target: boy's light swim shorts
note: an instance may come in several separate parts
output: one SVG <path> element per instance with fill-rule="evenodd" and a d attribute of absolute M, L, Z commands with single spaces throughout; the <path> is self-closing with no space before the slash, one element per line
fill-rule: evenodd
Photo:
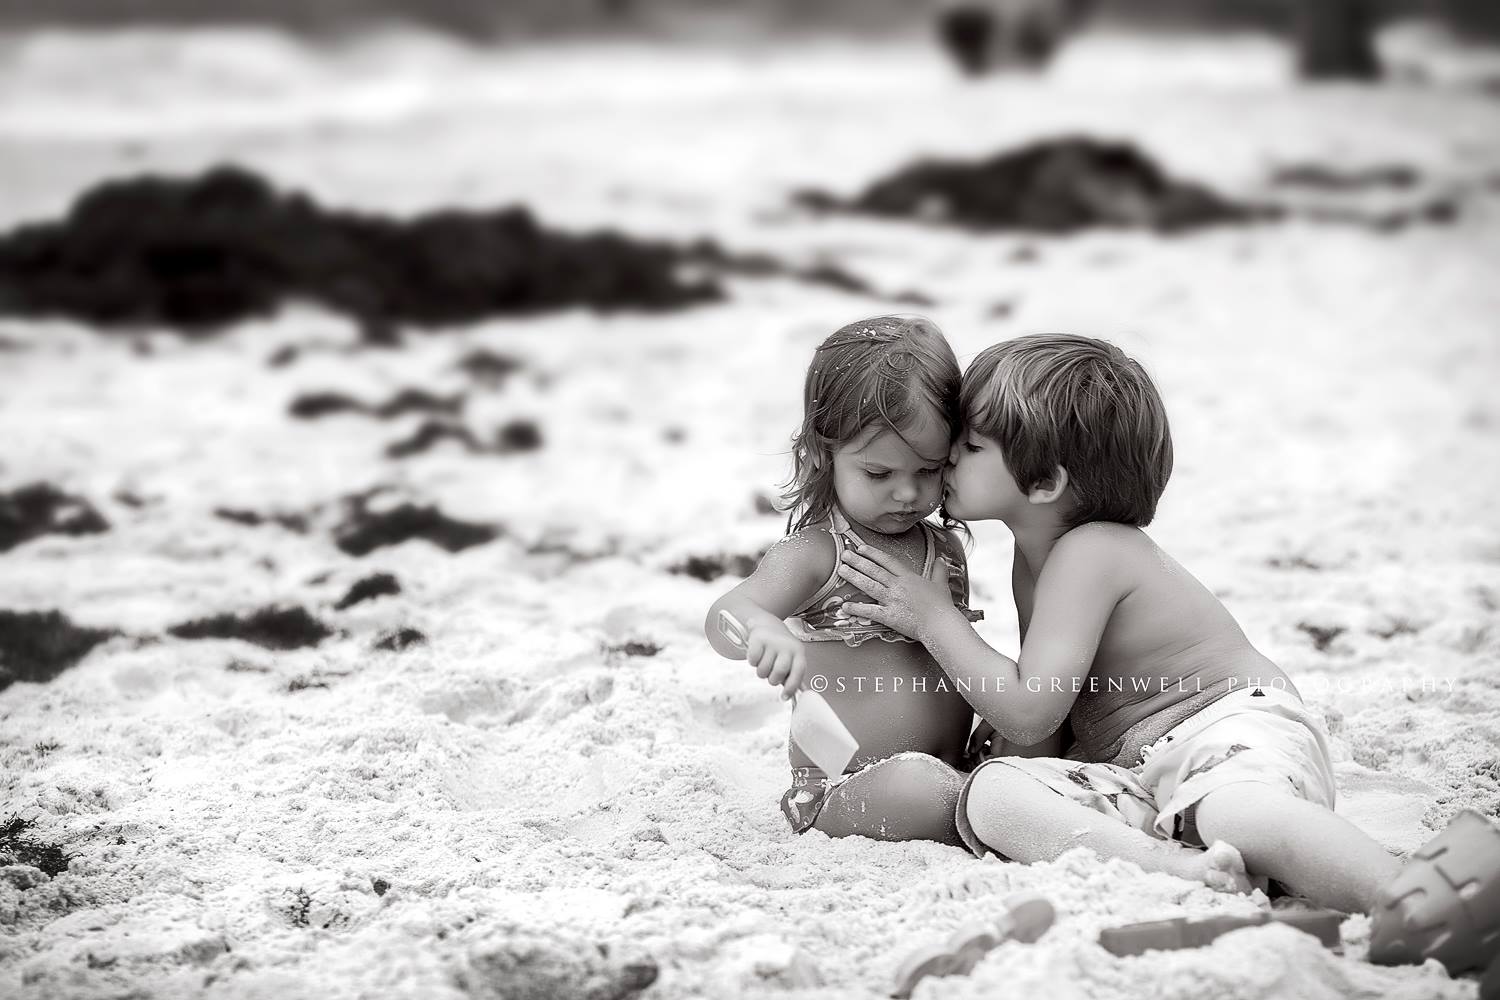
<path fill-rule="evenodd" d="M 1155 837 L 1203 847 L 1193 822 L 1193 807 L 1209 793 L 1232 783 L 1251 782 L 1277 787 L 1294 796 L 1333 808 L 1335 784 L 1326 738 L 1321 727 L 1296 696 L 1284 690 L 1266 687 L 1238 691 L 1220 698 L 1142 750 L 1142 763 L 1131 769 L 1108 763 L 1085 763 L 1063 759 L 1002 757 L 987 759 L 970 774 L 957 801 L 956 823 L 965 843 L 981 858 L 990 849 L 977 838 L 967 816 L 968 797 L 975 777 L 987 766 L 1008 766 L 1023 771 L 1061 795 L 1105 815 L 1112 816 Z"/>

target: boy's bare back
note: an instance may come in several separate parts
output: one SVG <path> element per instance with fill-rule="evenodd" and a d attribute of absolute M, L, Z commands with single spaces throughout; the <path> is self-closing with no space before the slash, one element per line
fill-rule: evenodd
<path fill-rule="evenodd" d="M 1098 635 L 1097 644 L 1084 670 L 1056 677 L 1057 699 L 1074 699 L 1068 714 L 1078 743 L 1075 755 L 1088 760 L 1108 760 L 1127 755 L 1222 694 L 1261 686 L 1295 691 L 1283 671 L 1255 649 L 1219 599 L 1137 527 L 1096 521 L 1070 530 L 1056 542 L 1038 575 L 1029 570 L 1024 553 L 1017 547 L 1012 577 L 1017 610 L 1022 629 L 1022 675 L 1034 661 L 1057 661 L 1087 655 L 1087 636 Z"/>

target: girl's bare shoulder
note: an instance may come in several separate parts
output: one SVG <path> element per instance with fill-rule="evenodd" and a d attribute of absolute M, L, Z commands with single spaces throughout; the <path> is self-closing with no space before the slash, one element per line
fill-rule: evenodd
<path fill-rule="evenodd" d="M 836 546 L 829 527 L 826 523 L 800 529 L 781 538 L 771 545 L 762 558 L 760 565 L 762 569 L 831 573 L 833 569 L 836 555 Z"/>

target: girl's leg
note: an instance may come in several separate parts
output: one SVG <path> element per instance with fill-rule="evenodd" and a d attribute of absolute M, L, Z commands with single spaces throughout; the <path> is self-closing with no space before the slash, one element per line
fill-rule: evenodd
<path fill-rule="evenodd" d="M 1250 888 L 1243 861 L 1234 847 L 1217 842 L 1204 852 L 1170 841 L 1159 840 L 1125 823 L 1058 794 L 1038 780 L 1013 767 L 992 764 L 975 773 L 968 795 L 965 812 L 975 834 L 988 846 L 1004 856 L 1023 864 L 1052 860 L 1074 847 L 1085 846 L 1104 858 L 1117 858 L 1135 863 L 1145 870 L 1164 873 L 1204 883 L 1221 891 L 1248 892 Z"/>
<path fill-rule="evenodd" d="M 1393 880 L 1402 864 L 1363 831 L 1325 807 L 1284 793 L 1279 788 L 1247 781 L 1225 786 L 1206 795 L 1196 807 L 1196 825 L 1203 839 L 1222 839 L 1236 846 L 1251 872 L 1272 878 L 1319 905 L 1349 912 L 1371 912 L 1379 889 Z"/>
<path fill-rule="evenodd" d="M 833 837 L 862 836 L 885 841 L 932 840 L 963 847 L 953 816 L 965 776 L 937 758 L 925 754 L 907 753 L 879 762 L 846 779 L 828 797 L 813 827 Z"/>

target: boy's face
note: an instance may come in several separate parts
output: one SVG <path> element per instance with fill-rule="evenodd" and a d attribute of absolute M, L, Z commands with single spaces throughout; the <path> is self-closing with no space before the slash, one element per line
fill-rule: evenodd
<path fill-rule="evenodd" d="M 833 454 L 835 492 L 845 515 L 861 525 L 882 534 L 899 535 L 935 510 L 941 498 L 943 475 L 949 441 L 946 422 L 929 419 L 899 435 L 886 427 L 870 427 Z"/>
<path fill-rule="evenodd" d="M 1006 463 L 998 442 L 966 426 L 951 451 L 950 460 L 952 465 L 946 478 L 943 505 L 948 516 L 961 520 L 1008 519 L 1027 504 L 1027 494 L 1018 487 Z"/>

